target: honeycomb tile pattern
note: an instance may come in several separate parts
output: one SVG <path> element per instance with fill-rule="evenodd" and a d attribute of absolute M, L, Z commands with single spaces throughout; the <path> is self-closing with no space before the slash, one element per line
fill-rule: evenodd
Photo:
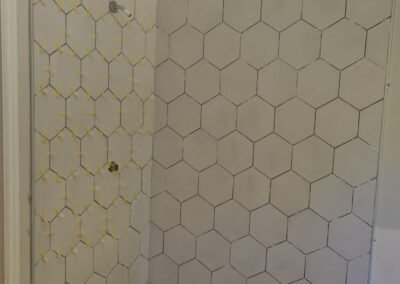
<path fill-rule="evenodd" d="M 391 13 L 387 10 L 390 0 L 248 0 L 167 0 L 158 9 L 163 40 L 169 42 L 160 52 L 156 73 L 156 96 L 161 102 L 154 111 L 161 127 L 156 130 L 153 157 L 158 170 L 153 177 L 151 222 L 157 227 L 154 254 L 150 266 L 151 284 L 246 284 L 287 284 L 291 283 L 338 284 L 367 284 L 377 170 Z"/>
<path fill-rule="evenodd" d="M 108 12 L 108 0 L 40 0 L 33 1 L 34 37 L 34 93 L 35 175 L 35 243 L 34 280 L 36 284 L 77 284 L 92 283 L 127 284 L 131 283 L 144 284 L 148 282 L 150 204 L 151 192 L 150 188 L 154 107 L 154 56 L 157 47 L 150 43 L 156 31 L 154 15 L 156 11 L 155 5 L 145 5 L 138 1 L 128 0 L 120 2 L 134 12 L 133 18 L 128 18 L 122 14 L 113 15 Z M 111 161 L 119 165 L 119 169 L 113 172 L 109 171 Z M 197 105 L 196 101 L 188 97 L 189 103 Z M 185 127 L 180 131 L 191 131 Z M 189 238 L 195 238 L 188 232 Z"/>
<path fill-rule="evenodd" d="M 390 0 L 346 0 L 249 0 L 246 6 L 239 0 L 120 0 L 135 13 L 133 19 L 108 13 L 108 0 L 38 0 L 33 3 L 34 28 L 35 190 L 35 284 L 93 283 L 122 284 L 249 284 L 270 283 L 277 284 L 302 283 L 367 284 L 373 216 L 391 15 Z M 108 169 L 112 160 L 120 166 L 119 171 L 111 173 Z"/>

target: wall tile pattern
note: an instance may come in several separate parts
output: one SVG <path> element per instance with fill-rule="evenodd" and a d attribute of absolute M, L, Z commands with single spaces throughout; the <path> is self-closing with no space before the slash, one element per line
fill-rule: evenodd
<path fill-rule="evenodd" d="M 155 90 L 157 103 L 155 107 L 156 124 L 153 149 L 153 181 L 151 205 L 151 221 L 155 232 L 151 238 L 150 280 L 152 284 L 266 284 L 310 283 L 317 284 L 367 284 L 371 244 L 377 171 L 391 16 L 391 0 L 172 0 L 160 0 L 158 9 L 159 40 Z"/>
<path fill-rule="evenodd" d="M 34 112 L 35 167 L 34 206 L 34 284 L 112 284 L 147 283 L 150 233 L 150 215 L 152 142 L 155 98 L 153 94 L 156 50 L 155 41 L 156 32 L 155 21 L 156 6 L 152 1 L 132 0 L 118 1 L 134 12 L 134 16 L 130 19 L 123 14 L 112 15 L 108 11 L 108 0 L 33 0 L 32 6 L 34 25 L 34 88 L 33 92 Z M 119 171 L 111 173 L 107 170 L 112 160 L 119 165 Z"/>

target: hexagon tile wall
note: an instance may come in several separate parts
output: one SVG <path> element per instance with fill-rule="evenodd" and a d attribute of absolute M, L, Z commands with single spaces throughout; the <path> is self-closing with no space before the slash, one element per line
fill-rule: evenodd
<path fill-rule="evenodd" d="M 108 0 L 34 0 L 33 4 L 34 32 L 34 83 L 35 189 L 34 279 L 36 284 L 81 284 L 112 284 L 147 283 L 148 271 L 150 220 L 150 193 L 154 96 L 155 36 L 156 4 L 145 0 L 124 0 L 120 2 L 134 12 L 133 20 L 122 14 L 113 15 L 109 13 Z M 109 172 L 110 162 L 115 162 L 119 167 L 119 171 Z"/>
<path fill-rule="evenodd" d="M 377 172 L 391 16 L 391 0 L 119 0 L 134 11 L 134 19 L 108 14 L 108 0 L 35 0 L 33 4 L 34 21 L 35 189 L 35 279 L 37 284 L 57 283 L 158 284 L 367 284 L 368 277 Z M 111 160 L 119 164 L 120 170 L 110 174 L 108 167 Z"/>

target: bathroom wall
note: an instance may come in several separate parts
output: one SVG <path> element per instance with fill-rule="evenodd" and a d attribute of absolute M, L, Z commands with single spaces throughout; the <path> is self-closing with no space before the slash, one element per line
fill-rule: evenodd
<path fill-rule="evenodd" d="M 153 144 L 153 178 L 151 204 L 151 219 L 150 280 L 152 284 L 241 284 L 276 283 L 317 284 L 367 284 L 368 278 L 377 172 L 391 16 L 391 0 L 247 0 L 161 0 L 158 9 L 158 62 L 155 85 L 156 101 L 155 107 L 156 129 Z"/>
<path fill-rule="evenodd" d="M 155 54 L 155 19 L 156 9 L 154 1 L 142 0 L 122 0 L 118 2 L 134 12 L 134 17 L 130 19 L 122 13 L 111 15 L 108 11 L 108 0 L 36 0 L 32 2 L 33 24 L 33 42 L 34 89 L 33 93 L 34 163 L 34 284 L 81 284 L 111 284 L 146 283 L 148 274 L 150 194 L 152 133 L 153 129 L 153 97 Z M 119 171 L 109 172 L 110 162 L 118 163 Z"/>

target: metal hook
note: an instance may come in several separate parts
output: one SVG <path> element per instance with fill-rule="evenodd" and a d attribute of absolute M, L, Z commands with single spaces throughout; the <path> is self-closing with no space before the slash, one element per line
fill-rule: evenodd
<path fill-rule="evenodd" d="M 114 13 L 118 13 L 118 10 L 122 10 L 128 17 L 130 17 L 132 16 L 132 12 L 130 10 L 123 6 L 118 4 L 116 1 L 111 1 L 109 4 L 109 8 L 111 13 L 116 14 Z"/>

